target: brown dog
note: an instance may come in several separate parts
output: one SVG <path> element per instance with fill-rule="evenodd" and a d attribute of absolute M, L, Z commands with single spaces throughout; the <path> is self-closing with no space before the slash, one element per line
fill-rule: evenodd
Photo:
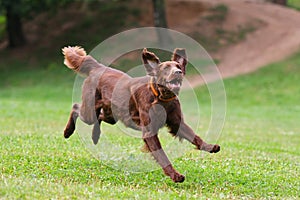
<path fill-rule="evenodd" d="M 142 137 L 145 143 L 145 147 L 152 155 L 162 168 L 165 174 L 171 177 L 174 182 L 183 182 L 185 177 L 175 170 L 168 159 L 161 146 L 158 136 L 159 129 L 165 125 L 169 128 L 169 132 L 180 139 L 185 139 L 189 141 L 197 147 L 197 149 L 215 153 L 220 150 L 220 146 L 205 143 L 200 137 L 196 135 L 190 127 L 184 122 L 179 101 L 177 96 L 181 86 L 187 62 L 186 54 L 184 49 L 175 49 L 171 61 L 161 62 L 155 54 L 144 49 L 142 53 L 143 62 L 148 76 L 136 78 L 133 78 L 122 72 L 105 66 L 99 63 L 90 56 L 86 55 L 85 51 L 79 47 L 66 47 L 62 50 L 65 57 L 65 64 L 71 69 L 87 77 L 84 82 L 82 89 L 82 104 L 74 104 L 64 134 L 65 139 L 69 137 L 74 133 L 76 120 L 79 116 L 81 120 L 88 124 L 94 124 L 92 139 L 96 145 L 100 136 L 100 123 L 103 121 L 114 125 L 120 119 L 126 126 L 142 131 Z"/>

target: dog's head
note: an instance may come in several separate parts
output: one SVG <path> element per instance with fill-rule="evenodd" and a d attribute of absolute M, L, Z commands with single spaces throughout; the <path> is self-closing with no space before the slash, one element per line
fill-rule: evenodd
<path fill-rule="evenodd" d="M 153 53 L 148 51 L 147 49 L 144 49 L 142 55 L 143 60 L 144 64 L 147 74 L 155 79 L 156 84 L 160 87 L 164 88 L 174 93 L 174 94 L 178 94 L 181 86 L 182 84 L 184 74 L 185 76 L 187 60 L 185 49 L 178 49 L 178 48 L 174 50 L 173 55 L 171 59 L 171 61 L 160 62 L 159 58 Z"/>

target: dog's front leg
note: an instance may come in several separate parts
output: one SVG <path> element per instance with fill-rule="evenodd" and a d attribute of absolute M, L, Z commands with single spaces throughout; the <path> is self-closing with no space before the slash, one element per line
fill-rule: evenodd
<path fill-rule="evenodd" d="M 208 144 L 199 137 L 194 132 L 186 123 L 182 122 L 178 130 L 178 133 L 175 135 L 181 138 L 183 138 L 189 141 L 197 147 L 197 149 L 206 151 L 212 153 L 216 153 L 220 151 L 220 146 L 216 144 Z"/>
<path fill-rule="evenodd" d="M 163 125 L 165 120 L 165 116 L 162 109 L 156 105 L 149 108 L 150 105 L 146 104 L 148 105 L 144 105 L 144 109 L 140 108 L 139 113 L 141 125 L 141 127 L 143 135 L 143 139 L 145 143 L 146 150 L 148 150 L 157 162 L 162 168 L 165 174 L 171 178 L 174 182 L 182 182 L 184 181 L 185 177 L 176 171 L 173 167 L 167 156 L 162 148 L 161 144 L 158 137 L 158 132 L 161 126 Z"/>
<path fill-rule="evenodd" d="M 143 139 L 149 151 L 154 158 L 157 162 L 162 168 L 165 174 L 171 178 L 174 182 L 183 182 L 185 178 L 185 177 L 176 171 L 173 167 L 165 153 L 161 146 L 160 142 L 158 138 L 157 134 L 154 134 L 145 132 L 144 134 L 143 132 Z"/>

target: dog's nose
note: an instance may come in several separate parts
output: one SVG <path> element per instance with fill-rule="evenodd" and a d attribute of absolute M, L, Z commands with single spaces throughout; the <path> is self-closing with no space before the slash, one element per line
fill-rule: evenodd
<path fill-rule="evenodd" d="M 173 73 L 177 75 L 182 74 L 182 71 L 181 70 L 177 70 Z"/>

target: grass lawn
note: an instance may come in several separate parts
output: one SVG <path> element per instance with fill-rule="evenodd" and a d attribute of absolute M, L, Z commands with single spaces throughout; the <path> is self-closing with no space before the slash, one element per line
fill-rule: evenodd
<path fill-rule="evenodd" d="M 226 80 L 225 85 L 228 99 L 227 116 L 224 129 L 218 142 L 221 146 L 221 152 L 214 155 L 199 152 L 193 149 L 183 157 L 173 160 L 176 169 L 186 175 L 185 183 L 175 184 L 159 170 L 145 173 L 128 173 L 112 169 L 91 156 L 76 134 L 68 140 L 64 139 L 62 134 L 71 106 L 72 88 L 75 75 L 61 64 L 47 64 L 42 68 L 27 67 L 27 63 L 17 63 L 12 61 L 1 64 L 0 85 L 0 144 L 0 171 L 0 198 L 11 199 L 110 199 L 120 198 L 141 199 L 239 199 L 243 198 L 250 199 L 299 199 L 300 137 L 299 115 L 300 111 L 300 52 L 286 61 L 273 64 L 254 73 Z M 196 89 L 199 94 L 199 101 L 204 110 L 210 110 L 210 100 L 205 87 L 201 87 Z M 209 123 L 209 116 L 203 115 L 203 128 Z M 200 127 L 199 135 L 205 136 Z"/>
<path fill-rule="evenodd" d="M 287 2 L 288 6 L 289 6 L 298 10 L 300 10 L 300 1 L 298 0 L 288 0 L 288 4 Z"/>

